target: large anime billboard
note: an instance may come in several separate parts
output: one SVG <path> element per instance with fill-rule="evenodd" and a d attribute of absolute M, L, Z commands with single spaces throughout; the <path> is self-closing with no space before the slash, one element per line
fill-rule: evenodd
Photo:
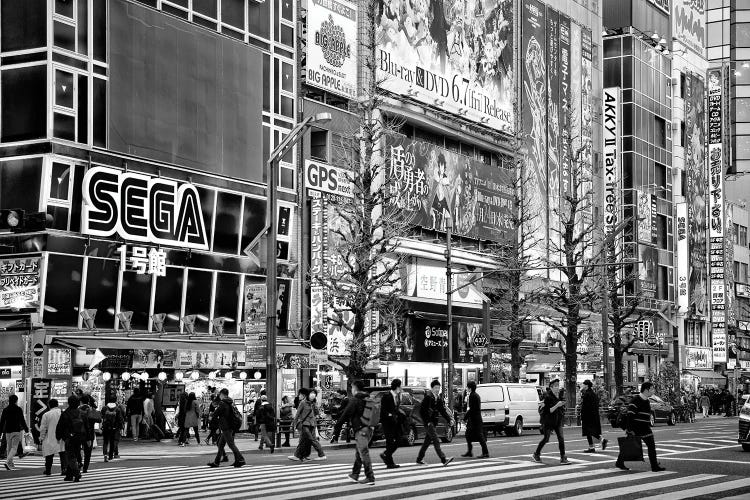
<path fill-rule="evenodd" d="M 513 0 L 381 0 L 375 20 L 377 45 L 376 56 L 378 84 L 384 89 L 413 99 L 498 130 L 511 133 L 514 127 L 513 90 Z"/>

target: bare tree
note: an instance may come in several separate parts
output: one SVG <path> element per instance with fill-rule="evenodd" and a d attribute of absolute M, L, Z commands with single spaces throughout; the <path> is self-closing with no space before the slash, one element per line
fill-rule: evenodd
<path fill-rule="evenodd" d="M 586 145 L 574 147 L 573 139 L 568 137 L 570 156 L 562 160 L 568 162 L 569 172 L 569 189 L 561 194 L 560 207 L 552 206 L 551 210 L 557 217 L 559 224 L 550 224 L 549 253 L 550 257 L 546 259 L 548 267 L 553 271 L 549 286 L 538 291 L 539 301 L 552 310 L 552 315 L 538 314 L 536 318 L 557 333 L 560 340 L 559 347 L 565 359 L 565 377 L 564 384 L 568 408 L 574 408 L 576 403 L 578 343 L 582 333 L 581 324 L 588 319 L 599 296 L 595 282 L 600 260 L 596 252 L 596 240 L 597 226 L 592 216 L 594 194 L 591 169 L 585 159 Z"/>
<path fill-rule="evenodd" d="M 354 146 L 341 148 L 342 154 L 334 162 L 349 171 L 352 197 L 341 197 L 328 201 L 331 211 L 329 223 L 331 239 L 328 246 L 329 256 L 324 273 L 310 277 L 312 286 L 322 287 L 328 312 L 327 322 L 334 331 L 338 330 L 342 334 L 329 339 L 329 343 L 343 341 L 343 345 L 329 346 L 338 349 L 341 355 L 330 355 L 331 361 L 339 365 L 350 381 L 364 377 L 366 364 L 379 356 L 378 347 L 392 341 L 385 334 L 392 331 L 400 313 L 400 273 L 403 258 L 397 251 L 399 239 L 407 233 L 410 227 L 409 220 L 397 203 L 400 187 L 389 171 L 389 158 L 384 154 L 386 138 L 395 132 L 398 124 L 383 115 L 381 109 L 383 99 L 376 77 L 377 61 L 375 55 L 376 42 L 374 21 L 378 5 L 376 0 L 360 1 L 360 20 L 359 55 L 362 65 L 358 100 L 351 102 L 350 109 L 356 113 L 358 129 L 350 131 Z"/>

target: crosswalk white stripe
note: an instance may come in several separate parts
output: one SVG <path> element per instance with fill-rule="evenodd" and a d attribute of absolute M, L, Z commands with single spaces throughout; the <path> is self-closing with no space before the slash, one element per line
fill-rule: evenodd
<path fill-rule="evenodd" d="M 7 491 L 7 488 L 11 488 L 19 484 L 43 483 L 48 484 L 55 477 L 61 477 L 59 472 L 53 472 L 52 476 L 48 477 L 41 475 L 42 468 L 39 476 L 17 476 L 10 478 L 0 480 L 0 490 Z M 133 473 L 144 472 L 151 472 L 155 469 L 152 467 L 143 466 L 125 469 L 124 467 L 101 469 L 92 469 L 86 476 L 93 475 L 99 477 L 103 475 L 109 475 L 122 476 L 123 469 Z M 172 469 L 178 468 L 181 466 L 170 466 L 166 467 L 160 467 L 159 470 Z"/>
<path fill-rule="evenodd" d="M 638 500 L 679 500 L 698 497 L 701 495 L 714 494 L 725 491 L 748 487 L 750 486 L 750 478 L 731 481 L 716 483 L 707 486 L 666 493 L 647 497 L 643 497 Z"/>
<path fill-rule="evenodd" d="M 504 470 L 494 473 L 477 473 L 471 476 L 471 482 L 478 482 L 495 481 L 533 475 L 537 476 L 530 481 L 539 481 L 539 475 L 547 474 L 553 469 L 582 470 L 575 466 L 546 467 L 538 466 L 510 472 Z M 418 476 L 413 479 L 419 479 L 419 486 L 427 490 L 451 490 L 451 496 L 456 485 L 456 479 L 449 474 L 444 473 L 434 474 L 426 477 Z M 314 494 L 330 496 L 346 495 L 347 500 L 360 500 L 360 498 L 374 498 L 370 495 L 378 493 L 374 491 L 357 495 L 351 495 L 351 483 L 317 490 Z M 378 482 L 376 477 L 376 486 L 396 486 L 385 491 L 390 495 L 407 495 L 412 497 L 414 493 L 414 484 L 405 485 L 402 481 L 389 479 Z M 303 498 L 307 496 L 304 492 L 290 492 L 284 491 L 283 495 L 275 495 L 273 500 L 289 500 Z M 582 471 L 568 474 L 572 477 L 586 473 Z M 591 471 L 595 476 L 604 472 Z M 434 493 L 428 496 L 434 498 Z"/>
<path fill-rule="evenodd" d="M 595 496 L 597 500 L 602 500 L 622 495 L 630 495 L 639 492 L 667 488 L 674 486 L 684 486 L 687 478 L 681 477 L 654 483 L 648 482 L 640 484 L 631 484 L 623 487 L 604 490 L 596 492 Z M 725 476 L 713 474 L 699 474 L 701 475 L 690 476 L 689 481 L 692 483 L 717 479 Z M 566 500 L 590 500 L 592 497 L 592 492 L 579 495 L 566 497 Z"/>
<path fill-rule="evenodd" d="M 695 449 L 701 449 L 691 445 L 687 445 L 679 444 L 676 442 L 675 442 L 666 441 L 662 442 L 665 446 L 682 448 Z"/>
<path fill-rule="evenodd" d="M 681 449 L 673 449 L 657 445 L 656 449 L 658 454 L 659 453 L 674 453 L 688 451 L 697 451 L 694 449 L 685 450 Z"/>
<path fill-rule="evenodd" d="M 121 469 L 116 478 L 121 478 L 123 472 L 127 471 L 128 480 L 138 485 L 128 490 L 129 493 L 144 490 L 149 490 L 161 484 L 173 485 L 173 480 L 189 476 L 192 481 L 199 481 L 205 479 L 210 483 L 220 475 L 242 474 L 238 477 L 244 482 L 255 479 L 266 479 L 270 472 L 276 478 L 282 479 L 298 477 L 301 468 L 318 473 L 336 469 L 343 470 L 348 466 L 341 464 L 329 464 L 320 467 L 290 466 L 282 466 L 277 464 L 268 466 L 256 467 L 249 466 L 245 469 L 196 467 L 179 467 L 166 473 L 153 474 L 154 468 L 140 475 L 133 475 L 129 473 L 130 469 Z M 119 486 L 111 483 L 109 476 L 105 477 L 97 476 L 92 478 L 86 474 L 83 482 L 87 487 L 85 491 L 75 497 L 80 499 L 100 497 L 106 490 L 99 489 L 95 492 L 90 491 L 90 487 L 111 487 L 119 492 Z M 59 496 L 45 496 L 45 500 L 62 499 L 69 498 L 66 494 Z M 137 479 L 143 479 L 142 485 L 137 483 Z M 27 498 L 35 498 L 32 493 Z M 280 474 L 275 472 L 281 468 Z M 142 499 L 142 494 L 137 496 Z M 195 487 L 191 487 L 192 492 Z"/>
<path fill-rule="evenodd" d="M 424 485 L 427 490 L 432 490 L 439 486 L 450 491 L 451 497 L 470 495 L 474 496 L 483 493 L 489 493 L 496 495 L 500 492 L 511 488 L 538 484 L 551 479 L 574 483 L 579 479 L 607 474 L 612 474 L 611 470 L 579 470 L 565 474 L 550 476 L 546 473 L 552 468 L 539 468 L 534 471 L 542 475 L 523 478 L 523 475 L 513 474 L 500 474 L 478 478 L 477 482 L 492 481 L 491 483 L 473 487 L 455 489 L 455 483 L 449 480 L 438 483 L 432 483 Z M 411 500 L 428 500 L 436 498 L 434 492 L 417 496 L 409 495 Z M 374 494 L 365 494 L 347 498 L 347 500 L 363 500 L 374 498 Z M 413 491 L 413 487 L 404 487 L 394 491 L 406 494 Z M 521 492 L 512 492 L 513 498 Z M 389 495 L 395 490 L 388 490 Z M 563 468 L 566 466 L 559 466 L 555 469 Z"/>
<path fill-rule="evenodd" d="M 714 446 L 717 444 L 716 443 L 694 440 L 680 440 L 680 443 L 693 444 L 697 444 L 703 446 Z"/>
<path fill-rule="evenodd" d="M 545 486 L 528 490 L 516 491 L 506 494 L 514 500 L 539 497 L 543 495 L 553 495 L 568 491 L 586 488 L 605 486 L 609 484 L 635 481 L 644 479 L 653 474 L 644 472 L 635 474 L 592 479 L 587 481 L 576 481 L 560 476 L 553 476 L 545 479 L 552 481 L 566 479 L 565 483 Z M 514 487 L 539 484 L 530 480 L 524 480 L 498 485 L 486 485 L 478 487 L 461 489 L 457 491 L 452 491 L 451 495 L 471 495 L 475 497 L 488 494 L 496 495 L 500 491 L 506 490 Z M 586 479 L 591 476 L 590 471 L 580 472 L 577 478 Z M 422 496 L 410 500 L 422 500 Z M 596 472 L 613 472 L 609 470 Z"/>
<path fill-rule="evenodd" d="M 444 478 L 448 472 L 455 481 L 459 480 L 459 473 L 469 477 L 481 475 L 486 471 L 497 470 L 518 470 L 535 466 L 530 462 L 523 464 L 501 464 L 488 462 L 477 464 L 477 462 L 467 462 L 463 469 L 460 464 L 446 469 L 441 465 L 437 466 L 413 468 L 409 471 L 399 472 L 388 471 L 384 474 L 375 474 L 376 480 L 385 485 L 391 484 L 396 485 L 404 484 L 404 478 L 415 479 L 425 481 L 435 478 Z M 264 484 L 262 488 L 256 488 L 252 490 L 254 496 L 272 495 L 275 500 L 283 497 L 279 493 L 279 489 L 287 494 L 295 494 L 304 498 L 310 495 L 312 490 L 317 495 L 326 494 L 328 489 L 319 489 L 314 487 L 323 487 L 330 486 L 332 481 L 339 481 L 343 484 L 347 484 L 347 491 L 352 487 L 346 476 L 347 471 L 337 476 L 324 478 L 315 477 L 314 481 L 305 481 L 304 485 L 274 484 Z M 235 489 L 231 487 L 220 489 L 211 489 L 211 495 L 231 494 Z M 183 496 L 183 500 L 187 500 L 191 498 L 201 498 L 196 494 L 188 494 Z M 351 465 L 347 468 L 351 471 Z"/>

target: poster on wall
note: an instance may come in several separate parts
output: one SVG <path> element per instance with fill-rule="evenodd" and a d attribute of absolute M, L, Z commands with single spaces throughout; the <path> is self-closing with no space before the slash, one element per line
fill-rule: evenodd
<path fill-rule="evenodd" d="M 167 368 L 175 368 L 177 365 L 177 351 L 166 349 L 162 350 L 156 349 L 133 349 L 132 367 L 138 369 L 145 369 L 150 368 L 154 369 Z"/>
<path fill-rule="evenodd" d="M 474 158 L 456 153 L 426 142 L 409 139 L 402 136 L 391 136 L 389 143 L 390 175 L 393 180 L 391 188 L 395 195 L 390 199 L 408 214 L 412 224 L 444 232 L 452 219 L 453 234 L 498 242 L 510 241 L 513 236 L 512 224 L 510 219 L 513 195 L 509 171 L 499 166 L 492 166 Z"/>
<path fill-rule="evenodd" d="M 37 309 L 39 305 L 39 293 L 41 257 L 36 257 L 24 258 L 0 259 L 0 310 L 11 309 Z"/>
<path fill-rule="evenodd" d="M 528 174 L 529 209 L 530 213 L 538 214 L 538 220 L 530 237 L 541 243 L 547 241 L 548 211 L 547 139 L 548 121 L 547 56 L 545 6 L 537 0 L 524 0 L 522 4 L 521 33 L 521 44 L 520 53 L 523 63 L 520 69 L 522 73 L 521 109 L 523 128 L 522 139 L 526 149 L 525 161 Z M 543 259 L 547 257 L 547 249 L 545 244 L 534 245 L 535 256 Z"/>
<path fill-rule="evenodd" d="M 547 156 L 547 188 L 549 199 L 549 207 L 559 207 L 560 175 L 560 162 L 561 142 L 560 138 L 561 92 L 560 78 L 561 74 L 560 53 L 560 13 L 548 7 L 546 13 L 546 44 L 547 90 Z M 559 236 L 552 228 L 560 228 L 559 214 L 550 208 L 548 212 L 549 225 L 547 232 L 547 238 L 556 238 L 550 246 L 561 248 L 559 241 Z"/>
<path fill-rule="evenodd" d="M 49 347 L 47 350 L 47 376 L 68 376 L 72 375 L 72 350 L 67 348 L 57 348 Z"/>
<path fill-rule="evenodd" d="M 704 149 L 705 145 L 705 104 L 705 87 L 701 77 L 690 72 L 685 79 L 685 122 L 687 143 L 685 147 L 685 168 L 687 176 L 687 198 L 689 258 L 690 266 L 688 283 L 689 307 L 698 317 L 708 317 L 709 303 L 708 299 L 707 226 L 708 185 L 706 173 Z"/>
<path fill-rule="evenodd" d="M 357 94 L 357 5 L 344 0 L 312 0 L 308 2 L 307 19 L 306 83 L 347 98 L 356 98 Z"/>
<path fill-rule="evenodd" d="M 266 330 L 267 306 L 266 285 L 254 283 L 246 285 L 244 296 L 244 316 L 246 324 L 245 337 L 246 362 L 252 366 L 258 365 L 262 365 L 266 363 Z"/>
<path fill-rule="evenodd" d="M 706 20 L 705 9 L 705 4 L 706 0 L 673 0 L 672 5 L 673 37 L 684 44 L 686 47 L 702 56 L 705 55 L 705 24 Z"/>
<path fill-rule="evenodd" d="M 513 0 L 458 0 L 426 1 L 414 2 L 384 2 L 375 17 L 377 47 L 376 52 L 377 78 L 381 87 L 396 94 L 402 95 L 497 130 L 512 133 L 514 128 L 513 93 Z"/>
<path fill-rule="evenodd" d="M 593 161 L 593 91 L 593 73 L 592 61 L 593 55 L 592 34 L 589 29 L 583 28 L 581 31 L 581 143 L 582 151 L 580 162 L 585 173 L 585 179 L 589 179 L 586 184 L 581 188 L 583 193 L 587 192 L 592 189 L 591 184 Z M 591 207 L 584 217 L 592 218 Z"/>
<path fill-rule="evenodd" d="M 726 220 L 725 255 L 724 263 L 725 271 L 725 307 L 726 315 L 725 319 L 727 327 L 733 327 L 737 326 L 737 317 L 735 309 L 735 303 L 733 290 L 735 289 L 734 261 L 734 227 L 733 220 L 734 216 L 733 211 L 733 205 L 729 204 L 725 208 Z"/>
<path fill-rule="evenodd" d="M 560 13 L 559 31 L 560 95 L 560 110 L 569 110 L 573 99 L 571 93 L 571 18 Z M 571 118 L 570 113 L 563 112 L 559 113 L 560 128 L 560 171 L 559 178 L 560 196 L 564 197 L 570 190 L 570 160 L 572 153 L 570 146 L 571 133 L 570 128 Z"/>
<path fill-rule="evenodd" d="M 637 224 L 638 242 L 645 244 L 656 244 L 655 236 L 656 232 L 656 196 L 640 190 L 636 190 L 637 198 L 637 210 L 638 220 Z"/>
<path fill-rule="evenodd" d="M 708 348 L 687 347 L 685 348 L 686 354 L 686 368 L 713 368 L 712 355 L 712 350 Z"/>
<path fill-rule="evenodd" d="M 656 294 L 656 274 L 658 254 L 656 248 L 650 245 L 638 244 L 639 254 L 638 274 L 640 290 L 643 297 L 653 299 Z"/>

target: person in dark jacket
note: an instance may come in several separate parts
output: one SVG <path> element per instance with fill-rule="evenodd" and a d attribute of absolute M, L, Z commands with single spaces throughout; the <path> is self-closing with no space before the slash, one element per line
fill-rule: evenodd
<path fill-rule="evenodd" d="M 256 421 L 258 424 L 260 430 L 261 440 L 261 450 L 264 443 L 267 443 L 271 453 L 274 453 L 274 441 L 276 426 L 276 418 L 274 409 L 269 403 L 265 394 L 260 396 L 261 404 L 256 415 Z"/>
<path fill-rule="evenodd" d="M 288 396 L 284 395 L 282 399 L 279 414 L 279 432 L 283 432 L 286 440 L 282 444 L 283 447 L 290 447 L 290 438 L 293 416 L 293 405 L 290 401 Z"/>
<path fill-rule="evenodd" d="M 541 452 L 543 448 L 549 441 L 552 432 L 556 432 L 562 465 L 567 465 L 571 464 L 566 457 L 563 431 L 564 409 L 565 402 L 563 392 L 560 388 L 560 381 L 556 379 L 551 381 L 545 395 L 541 412 L 540 419 L 544 435 L 532 457 L 534 462 L 541 463 Z"/>
<path fill-rule="evenodd" d="M 178 446 L 185 446 L 189 440 L 189 430 L 185 426 L 185 417 L 187 410 L 187 394 L 183 391 L 179 397 L 176 421 L 178 430 L 177 433 Z"/>
<path fill-rule="evenodd" d="M 102 410 L 102 430 L 103 444 L 102 449 L 104 457 L 104 463 L 113 460 L 115 452 L 115 445 L 117 441 L 119 433 L 124 421 L 124 417 L 122 413 L 115 402 L 109 402 Z"/>
<path fill-rule="evenodd" d="M 445 467 L 453 461 L 454 457 L 446 457 L 442 451 L 440 445 L 440 439 L 437 434 L 436 428 L 438 424 L 439 415 L 441 415 L 448 421 L 451 428 L 454 424 L 452 416 L 447 413 L 442 397 L 440 397 L 441 385 L 437 379 L 431 382 L 431 390 L 427 392 L 421 404 L 420 413 L 425 429 L 425 437 L 416 460 L 417 464 L 424 465 L 424 456 L 431 443 L 433 444 L 436 452 Z"/>
<path fill-rule="evenodd" d="M 95 423 L 101 423 L 102 420 L 100 412 L 96 410 L 96 405 L 91 395 L 85 395 L 80 400 L 79 411 L 84 415 L 86 423 L 86 437 L 82 444 L 84 456 L 82 473 L 87 473 L 90 463 L 93 449 L 93 445 L 95 438 Z"/>
<path fill-rule="evenodd" d="M 351 481 L 358 483 L 360 472 L 363 465 L 367 484 L 372 486 L 376 484 L 369 452 L 369 443 L 372 437 L 372 428 L 366 425 L 362 420 L 368 396 L 364 389 L 364 383 L 358 380 L 352 381 L 352 397 L 348 398 L 347 405 L 341 413 L 334 427 L 334 436 L 338 435 L 344 423 L 348 424 L 355 434 L 355 459 L 351 474 L 348 475 Z"/>
<path fill-rule="evenodd" d="M 229 389 L 223 388 L 219 393 L 220 401 L 213 418 L 217 419 L 218 429 L 221 434 L 217 443 L 217 454 L 213 462 L 208 463 L 208 467 L 219 467 L 222 458 L 225 454 L 223 449 L 228 445 L 233 452 L 235 461 L 232 466 L 238 468 L 245 465 L 245 460 L 236 445 L 234 439 L 235 430 L 233 402 L 229 396 Z"/>
<path fill-rule="evenodd" d="M 8 470 L 17 470 L 14 465 L 14 460 L 19 444 L 23 442 L 23 438 L 24 432 L 28 433 L 29 429 L 24 417 L 23 410 L 17 405 L 18 396 L 14 394 L 9 396 L 8 405 L 3 411 L 0 417 L 0 432 L 5 434 L 7 450 L 7 457 L 5 467 Z"/>
<path fill-rule="evenodd" d="M 254 403 L 253 412 L 254 422 L 253 420 L 254 427 L 253 431 L 255 435 L 255 441 L 258 441 L 259 436 L 260 432 L 260 423 L 258 419 L 258 414 L 260 407 L 262 403 L 262 396 L 267 394 L 265 389 L 260 391 L 260 392 Z M 259 450 L 263 450 L 264 443 L 262 439 L 259 446 Z"/>
<path fill-rule="evenodd" d="M 405 416 L 404 412 L 400 408 L 400 395 L 402 391 L 401 387 L 402 383 L 400 379 L 395 379 L 391 381 L 390 390 L 385 394 L 381 400 L 381 407 L 380 420 L 386 444 L 385 452 L 381 453 L 380 457 L 386 465 L 388 469 L 398 468 L 400 466 L 394 462 L 393 456 L 398 447 L 399 442 L 401 438 L 401 430 Z"/>
<path fill-rule="evenodd" d="M 657 472 L 666 470 L 658 464 L 654 437 L 651 427 L 651 411 L 649 398 L 654 395 L 654 385 L 650 382 L 644 382 L 641 386 L 640 394 L 633 397 L 628 405 L 627 416 L 627 434 L 637 436 L 647 445 L 649 459 L 652 471 Z M 615 466 L 622 470 L 630 470 L 625 465 L 619 454 Z"/>
<path fill-rule="evenodd" d="M 127 402 L 127 411 L 130 424 L 133 441 L 138 441 L 139 437 L 140 424 L 143 420 L 143 400 L 138 389 L 134 389 L 132 394 Z"/>
<path fill-rule="evenodd" d="M 66 459 L 66 468 L 65 481 L 80 481 L 81 475 L 80 469 L 81 457 L 81 448 L 86 438 L 88 424 L 85 414 L 81 412 L 79 408 L 80 402 L 77 396 L 71 395 L 68 399 L 68 408 L 62 412 L 56 431 L 56 439 L 64 441 L 65 445 Z"/>
<path fill-rule="evenodd" d="M 464 416 L 464 420 L 467 424 L 465 434 L 468 448 L 466 453 L 461 457 L 472 457 L 472 441 L 478 441 L 482 449 L 482 455 L 478 458 L 489 458 L 489 453 L 483 429 L 483 421 L 481 413 L 481 398 L 476 391 L 476 383 L 473 381 L 469 381 L 466 386 L 469 391 L 469 395 L 467 399 L 467 409 Z"/>
<path fill-rule="evenodd" d="M 593 389 L 593 383 L 589 380 L 583 382 L 583 389 L 581 395 L 581 411 L 582 433 L 587 439 L 589 447 L 586 451 L 588 453 L 595 453 L 594 439 L 600 441 L 602 450 L 606 450 L 608 440 L 601 437 L 602 432 L 599 411 L 600 402 L 598 397 Z"/>

